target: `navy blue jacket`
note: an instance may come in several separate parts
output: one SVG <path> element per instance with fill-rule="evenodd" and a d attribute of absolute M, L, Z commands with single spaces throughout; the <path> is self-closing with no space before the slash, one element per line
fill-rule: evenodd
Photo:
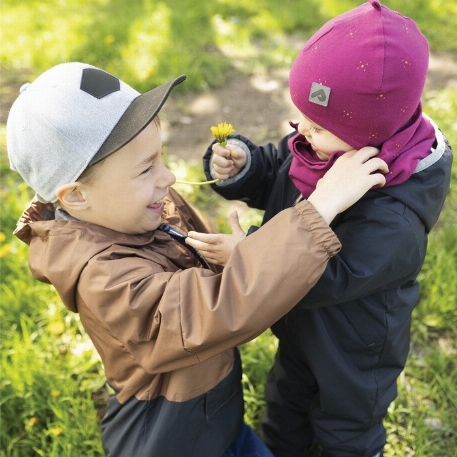
<path fill-rule="evenodd" d="M 335 378 L 339 380 L 338 387 L 331 387 L 327 401 L 333 405 L 347 401 L 348 409 L 356 409 L 351 397 L 341 398 L 342 389 L 349 391 L 357 390 L 359 399 L 363 396 L 360 386 L 377 386 L 381 414 L 396 395 L 395 379 L 404 367 L 409 348 L 411 312 L 419 301 L 419 286 L 416 279 L 425 259 L 428 234 L 438 219 L 450 186 L 452 149 L 440 131 L 436 128 L 436 142 L 428 157 L 423 159 L 410 179 L 399 185 L 371 190 L 358 202 L 334 219 L 331 226 L 342 243 L 341 252 L 330 260 L 324 273 L 318 282 L 290 313 L 273 326 L 274 333 L 287 342 L 307 364 L 316 377 L 323 376 L 330 386 Z M 265 210 L 264 224 L 282 209 L 292 206 L 300 194 L 288 176 L 292 156 L 287 145 L 288 137 L 283 138 L 278 145 L 257 146 L 244 137 L 236 135 L 232 140 L 249 152 L 248 163 L 238 175 L 212 188 L 226 199 L 242 200 L 251 207 Z M 206 176 L 211 179 L 211 147 L 203 158 Z"/>

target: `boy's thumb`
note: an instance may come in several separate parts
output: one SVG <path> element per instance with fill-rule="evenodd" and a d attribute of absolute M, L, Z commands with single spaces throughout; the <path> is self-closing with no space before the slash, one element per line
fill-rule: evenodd
<path fill-rule="evenodd" d="M 239 219 L 237 211 L 233 211 L 230 215 L 229 218 L 229 222 L 232 230 L 232 234 L 235 235 L 242 237 L 245 233 L 242 229 L 239 223 Z"/>

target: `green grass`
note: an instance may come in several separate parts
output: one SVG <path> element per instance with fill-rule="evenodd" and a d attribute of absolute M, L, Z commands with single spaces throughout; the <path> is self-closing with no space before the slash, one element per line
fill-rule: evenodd
<path fill-rule="evenodd" d="M 250 0 L 221 0 L 210 2 L 197 2 L 193 0 L 143 1 L 106 0 L 3 0 L 0 18 L 0 64 L 4 71 L 22 71 L 32 78 L 51 66 L 64 61 L 81 61 L 93 64 L 113 72 L 141 91 L 183 73 L 188 74 L 188 80 L 180 90 L 195 90 L 223 84 L 227 73 L 231 69 L 249 72 L 275 67 L 289 67 L 298 50 L 290 45 L 292 36 L 294 42 L 300 44 L 328 19 L 362 3 L 355 0 L 309 0 L 300 2 L 296 0 Z M 385 5 L 398 9 L 415 19 L 430 41 L 432 51 L 456 52 L 457 48 L 457 32 L 454 19 L 457 15 L 457 3 L 438 0 L 386 0 Z"/>
<path fill-rule="evenodd" d="M 285 1 L 265 0 L 222 0 L 205 3 L 185 0 L 126 2 L 122 0 L 2 0 L 0 19 L 0 59 L 2 84 L 0 90 L 3 98 L 13 82 L 15 87 L 61 61 L 82 60 L 111 70 L 142 91 L 181 73 L 188 74 L 187 90 L 202 90 L 222 84 L 230 71 L 250 72 L 289 66 L 300 44 L 326 20 L 358 4 L 355 0 Z M 0 125 L 0 319 L 1 341 L 0 381 L 0 457 L 63 457 L 102 456 L 97 409 L 102 408 L 107 391 L 100 362 L 78 319 L 64 309 L 54 289 L 31 278 L 27 265 L 27 247 L 12 236 L 16 221 L 31 196 L 30 192 L 8 168 L 5 150 L 4 125 Z M 399 380 L 399 396 L 392 404 L 385 422 L 389 435 L 386 457 L 455 457 L 457 446 L 457 309 L 457 173 L 454 166 L 451 190 L 439 223 L 431 235 L 427 259 L 420 275 L 421 301 L 414 313 L 411 353 L 406 369 Z M 455 52 L 457 48 L 456 2 L 388 0 L 384 4 L 398 9 L 415 19 L 429 39 L 433 52 Z M 246 422 L 257 428 L 264 407 L 263 383 L 274 356 L 277 341 L 268 332 L 242 347 L 244 369 L 243 384 L 246 401 Z M 450 87 L 424 93 L 424 108 L 445 132 L 452 144 L 457 145 L 457 89 Z M 182 186 L 178 189 L 200 208 L 204 208 L 218 230 L 227 231 L 225 203 L 209 189 Z M 168 162 L 174 171 L 192 180 L 203 179 L 201 170 L 169 155 Z M 259 212 L 247 212 L 241 222 L 244 227 L 259 222 Z"/>
<path fill-rule="evenodd" d="M 0 300 L 1 346 L 0 391 L 1 422 L 0 433 L 0 456 L 22 457 L 35 455 L 47 457 L 76 456 L 102 456 L 99 426 L 95 407 L 97 394 L 105 384 L 99 359 L 79 321 L 79 317 L 66 311 L 52 286 L 35 281 L 31 276 L 27 266 L 27 247 L 12 237 L 12 230 L 17 216 L 31 197 L 29 189 L 22 184 L 18 185 L 17 177 L 6 171 L 3 150 L 1 172 L 0 240 Z"/>

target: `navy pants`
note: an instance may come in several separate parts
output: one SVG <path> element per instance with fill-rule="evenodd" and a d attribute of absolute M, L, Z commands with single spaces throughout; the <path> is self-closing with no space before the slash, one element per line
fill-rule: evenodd
<path fill-rule="evenodd" d="M 358 321 L 363 310 L 332 306 L 311 310 L 295 310 L 275 324 L 273 331 L 279 339 L 279 345 L 274 364 L 268 376 L 265 393 L 267 406 L 262 422 L 261 437 L 276 457 L 302 457 L 306 450 L 318 442 L 324 448 L 324 457 L 373 457 L 381 453 L 386 441 L 383 419 L 389 405 L 396 396 L 396 379 L 403 369 L 409 349 L 409 318 L 400 326 L 390 325 L 388 312 L 385 321 L 367 319 L 364 328 L 357 327 Z"/>

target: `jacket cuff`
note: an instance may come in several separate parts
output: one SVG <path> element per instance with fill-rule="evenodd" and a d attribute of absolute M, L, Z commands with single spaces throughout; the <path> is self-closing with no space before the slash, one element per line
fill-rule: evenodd
<path fill-rule="evenodd" d="M 294 208 L 302 217 L 318 244 L 322 245 L 330 258 L 336 255 L 341 250 L 341 244 L 336 235 L 312 204 L 305 199 L 294 206 Z M 318 217 L 315 217 L 317 213 Z"/>

